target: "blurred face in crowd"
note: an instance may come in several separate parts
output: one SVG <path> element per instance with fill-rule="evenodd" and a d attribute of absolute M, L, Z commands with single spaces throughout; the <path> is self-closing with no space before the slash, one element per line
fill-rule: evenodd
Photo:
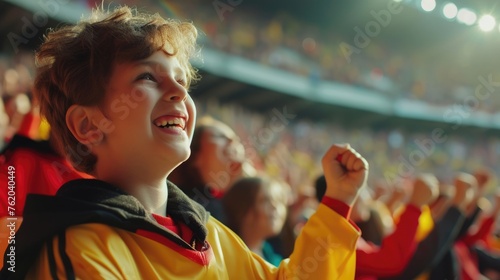
<path fill-rule="evenodd" d="M 206 128 L 202 133 L 199 151 L 196 157 L 196 163 L 205 183 L 212 188 L 224 191 L 234 180 L 240 176 L 242 169 L 242 163 L 244 159 L 244 148 L 234 131 L 222 122 L 216 122 L 215 124 Z"/>
<path fill-rule="evenodd" d="M 249 211 L 247 218 L 248 218 L 247 222 L 255 227 L 255 232 L 261 233 L 264 238 L 275 236 L 281 231 L 285 221 L 287 212 L 286 203 L 286 196 L 283 187 L 278 183 L 274 182 L 267 187 L 261 187 L 256 197 L 254 208 Z"/>

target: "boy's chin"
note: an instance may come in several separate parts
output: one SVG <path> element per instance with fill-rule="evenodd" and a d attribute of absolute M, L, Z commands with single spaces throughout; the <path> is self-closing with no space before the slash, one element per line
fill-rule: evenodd
<path fill-rule="evenodd" d="M 180 164 L 187 160 L 189 157 L 191 153 L 190 149 L 189 148 L 185 150 L 178 150 L 174 153 L 172 155 L 178 163 L 179 164 Z"/>

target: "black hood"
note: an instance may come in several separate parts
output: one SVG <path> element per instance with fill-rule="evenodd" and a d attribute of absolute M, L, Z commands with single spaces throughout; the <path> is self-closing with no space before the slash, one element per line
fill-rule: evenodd
<path fill-rule="evenodd" d="M 0 279 L 23 279 L 39 255 L 44 243 L 71 226 L 88 223 L 99 223 L 134 232 L 140 229 L 158 233 L 186 248 L 193 249 L 190 245 L 173 233 L 157 223 L 136 198 L 105 182 L 93 179 L 79 179 L 68 182 L 61 187 L 55 196 L 37 195 L 28 195 L 24 212 L 23 221 L 15 237 L 16 241 L 15 248 L 16 257 L 15 264 L 15 273 L 8 271 L 7 254 L 9 250 L 4 253 L 3 269 L 0 273 Z M 193 232 L 193 240 L 197 242 L 204 242 L 207 235 L 207 230 L 205 226 L 209 216 L 203 207 L 190 199 L 172 183 L 168 182 L 168 192 L 167 213 L 174 220 L 186 224 Z"/>

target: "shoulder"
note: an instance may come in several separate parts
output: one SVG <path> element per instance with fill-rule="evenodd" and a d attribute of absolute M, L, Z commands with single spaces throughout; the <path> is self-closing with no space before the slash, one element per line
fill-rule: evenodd
<path fill-rule="evenodd" d="M 103 224 L 90 223 L 70 227 L 56 235 L 45 243 L 43 251 L 30 273 L 38 277 L 41 275 L 49 277 L 52 273 L 56 273 L 63 278 L 76 275 L 84 279 L 120 279 L 127 275 L 137 275 L 137 267 L 129 263 L 133 258 L 131 252 L 127 246 L 126 238 L 123 236 L 128 232 Z"/>
<path fill-rule="evenodd" d="M 98 223 L 89 223 L 87 224 L 83 224 L 72 226 L 66 229 L 65 235 L 66 243 L 66 249 L 69 255 L 73 253 L 78 254 L 93 251 L 109 251 L 105 253 L 114 253 L 110 250 L 119 250 L 123 252 L 126 247 L 126 243 L 122 237 L 132 234 L 133 233 L 107 225 Z"/>
<path fill-rule="evenodd" d="M 221 222 L 213 217 L 211 215 L 206 225 L 208 232 L 207 238 L 212 247 L 217 244 L 225 246 L 238 247 L 246 247 L 245 243 L 244 243 L 239 236 Z"/>

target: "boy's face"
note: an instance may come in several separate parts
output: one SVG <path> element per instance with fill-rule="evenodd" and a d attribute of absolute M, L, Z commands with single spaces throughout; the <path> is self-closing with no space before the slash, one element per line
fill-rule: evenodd
<path fill-rule="evenodd" d="M 159 174 L 170 171 L 190 156 L 190 145 L 196 117 L 194 104 L 185 87 L 186 79 L 186 73 L 175 56 L 170 56 L 161 51 L 157 51 L 147 58 L 139 61 L 116 64 L 110 78 L 102 111 L 106 119 L 110 121 L 105 136 L 103 157 L 111 157 L 119 164 L 129 164 L 128 168 L 139 168 L 141 172 Z"/>

